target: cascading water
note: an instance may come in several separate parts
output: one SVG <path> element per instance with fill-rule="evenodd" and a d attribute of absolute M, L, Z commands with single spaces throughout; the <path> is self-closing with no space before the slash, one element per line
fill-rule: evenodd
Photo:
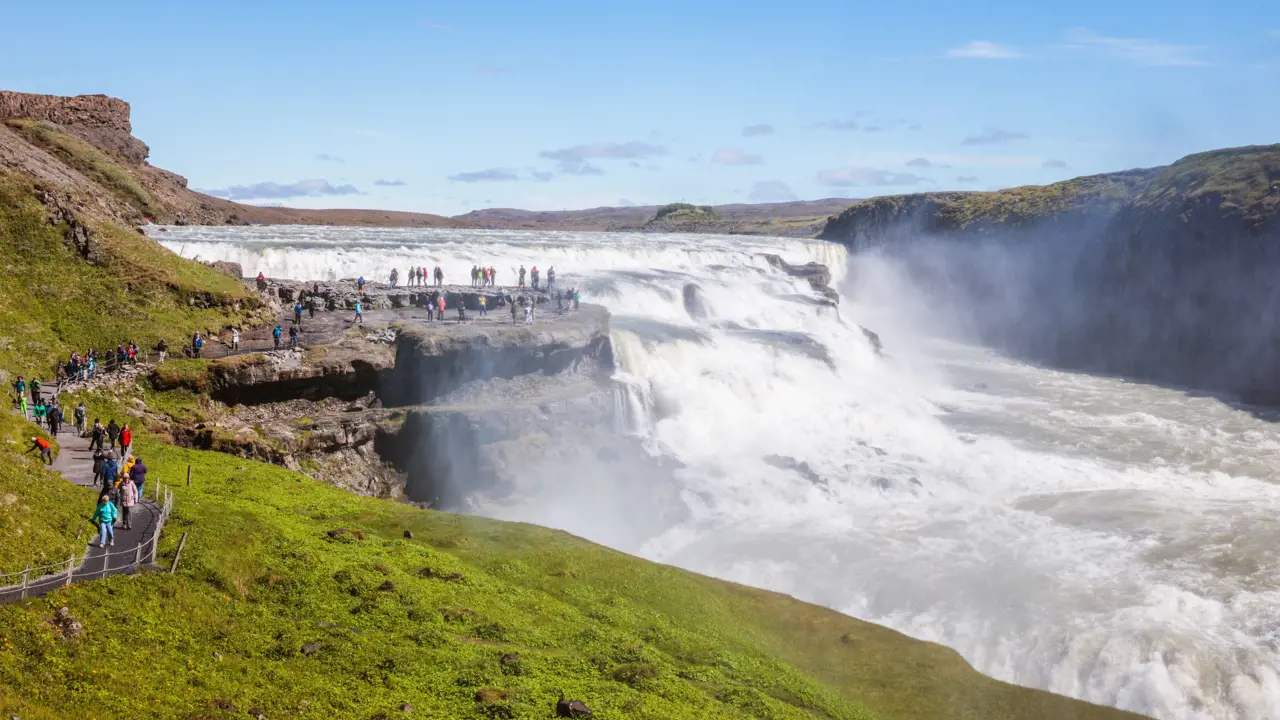
<path fill-rule="evenodd" d="M 633 504 L 610 502 L 611 478 L 561 476 L 501 498 L 476 497 L 473 504 L 488 515 L 555 525 L 653 559 L 790 594 L 956 648 L 979 670 L 999 678 L 1166 718 L 1280 718 L 1280 576 L 1275 549 L 1280 538 L 1280 432 L 1269 422 L 1212 400 L 1153 387 L 1030 367 L 972 347 L 933 338 L 928 308 L 888 260 L 847 256 L 839 245 L 803 240 L 708 236 L 265 227 L 190 228 L 152 234 L 183 255 L 240 262 L 247 275 L 384 280 L 392 267 L 443 265 L 447 280 L 462 282 L 472 264 L 495 265 L 500 284 L 513 280 L 516 266 L 556 267 L 559 284 L 611 309 L 621 431 L 639 434 L 653 452 L 676 460 L 679 513 L 655 531 Z M 768 268 L 759 252 L 827 264 L 838 279 L 857 263 L 859 287 L 848 288 L 839 311 L 820 304 L 805 283 Z M 708 316 L 695 320 L 684 303 L 685 286 L 695 284 Z M 856 323 L 881 333 L 888 357 L 876 357 Z M 605 534 L 601 522 L 637 531 Z"/>

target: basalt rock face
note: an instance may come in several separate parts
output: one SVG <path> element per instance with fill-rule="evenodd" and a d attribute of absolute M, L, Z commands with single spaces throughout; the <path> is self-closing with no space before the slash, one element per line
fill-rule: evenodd
<path fill-rule="evenodd" d="M 545 320 L 535 324 L 476 323 L 452 328 L 445 332 L 433 327 L 405 328 L 397 339 L 394 372 L 380 394 L 387 403 L 393 405 L 413 405 L 430 402 L 469 382 L 491 378 L 511 378 L 529 374 L 552 375 L 568 372 L 607 373 L 612 370 L 613 358 L 608 333 L 608 312 L 599 306 L 584 305 L 577 311 L 564 315 L 542 313 Z"/>
<path fill-rule="evenodd" d="M 1280 282 L 1273 280 L 1280 272 L 1280 145 L 1228 149 L 1189 156 L 1167 167 L 1075 179 L 1044 187 L 1026 187 L 991 193 L 940 193 L 882 198 L 858 203 L 829 223 L 822 236 L 845 244 L 855 251 L 878 253 L 898 263 L 951 326 L 969 329 L 976 339 L 1018 356 L 1063 368 L 1123 376 L 1267 403 L 1280 403 Z"/>
<path fill-rule="evenodd" d="M 103 95 L 87 95 L 67 97 L 0 91 L 0 120 L 12 118 L 27 118 L 53 123 L 80 137 L 94 146 L 111 153 L 133 165 L 142 165 L 149 154 L 149 148 L 142 141 L 131 136 L 130 107 L 127 102 Z"/>
<path fill-rule="evenodd" d="M 825 265 L 814 262 L 810 262 L 803 265 L 792 265 L 776 254 L 761 254 L 770 266 L 790 276 L 806 280 L 812 289 L 834 304 L 839 304 L 839 293 L 830 287 L 832 276 L 829 268 Z"/>

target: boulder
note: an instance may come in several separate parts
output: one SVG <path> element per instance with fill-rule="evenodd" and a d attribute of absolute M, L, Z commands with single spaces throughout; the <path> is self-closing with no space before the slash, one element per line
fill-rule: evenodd
<path fill-rule="evenodd" d="M 588 718 L 592 716 L 592 712 L 583 702 L 576 700 L 568 700 L 562 697 L 558 701 L 556 707 L 556 716 L 562 718 Z"/>

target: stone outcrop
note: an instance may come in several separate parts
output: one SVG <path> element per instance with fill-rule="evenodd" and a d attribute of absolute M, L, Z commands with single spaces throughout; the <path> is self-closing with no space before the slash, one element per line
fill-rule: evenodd
<path fill-rule="evenodd" d="M 1280 401 L 1280 286 L 1273 280 L 1280 271 L 1280 145 L 1228 149 L 1188 156 L 1167 167 L 1079 178 L 1043 187 L 1030 186 L 989 193 L 937 193 L 879 198 L 858 203 L 829 222 L 822 236 L 845 244 L 852 250 L 877 252 L 901 264 L 943 318 L 954 311 L 956 324 L 973 327 L 979 341 L 1035 362 L 1201 390 L 1236 399 L 1272 404 Z"/>
<path fill-rule="evenodd" d="M 12 118 L 27 118 L 53 123 L 80 137 L 94 146 L 111 153 L 133 165 L 142 165 L 149 154 L 149 148 L 142 141 L 131 136 L 130 105 L 125 101 L 103 95 L 85 95 L 68 97 L 0 91 L 0 120 Z"/>
<path fill-rule="evenodd" d="M 792 265 L 776 254 L 767 254 L 760 254 L 768 263 L 772 267 L 790 276 L 806 280 L 814 291 L 821 295 L 833 304 L 839 304 L 839 293 L 829 286 L 832 278 L 829 268 L 825 265 L 814 262 L 810 262 L 803 265 Z"/>

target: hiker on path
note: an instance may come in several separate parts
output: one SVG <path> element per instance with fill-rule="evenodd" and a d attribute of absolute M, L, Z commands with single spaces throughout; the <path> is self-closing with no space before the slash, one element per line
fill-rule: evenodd
<path fill-rule="evenodd" d="M 75 425 L 78 434 L 83 437 L 85 433 L 87 414 L 87 409 L 82 400 L 74 410 Z"/>
<path fill-rule="evenodd" d="M 18 397 L 21 398 L 25 397 L 27 386 L 26 382 L 23 376 L 19 375 L 12 385 Z"/>
<path fill-rule="evenodd" d="M 122 451 L 128 453 L 132 445 L 133 435 L 130 426 L 126 423 L 123 427 L 120 434 L 121 448 Z"/>
<path fill-rule="evenodd" d="M 283 332 L 281 325 L 277 325 L 273 328 L 272 333 L 274 344 L 274 348 L 278 350 L 280 346 L 280 343 Z"/>
<path fill-rule="evenodd" d="M 540 274 L 536 266 L 532 266 L 530 273 L 532 289 L 536 291 L 539 285 L 539 278 Z"/>
<path fill-rule="evenodd" d="M 47 409 L 43 401 L 37 400 L 33 407 L 33 421 L 38 425 L 43 425 L 47 424 Z"/>
<path fill-rule="evenodd" d="M 102 451 L 106 430 L 96 417 L 90 435 L 90 450 L 96 448 Z"/>
<path fill-rule="evenodd" d="M 158 362 L 165 362 L 168 350 L 168 345 L 166 339 L 161 339 L 157 344 L 155 348 L 158 354 Z"/>
<path fill-rule="evenodd" d="M 56 437 L 59 431 L 62 418 L 62 409 L 53 403 L 46 411 L 47 424 L 51 435 Z"/>
<path fill-rule="evenodd" d="M 443 286 L 443 280 L 444 276 L 442 268 L 438 264 L 434 269 L 434 277 L 436 286 Z"/>
<path fill-rule="evenodd" d="M 529 298 L 528 302 L 525 306 L 525 315 L 524 324 L 534 324 L 534 308 L 535 302 L 533 298 Z"/>
<path fill-rule="evenodd" d="M 289 332 L 290 349 L 297 349 L 299 336 L 297 325 L 292 325 Z"/>
<path fill-rule="evenodd" d="M 517 304 L 515 300 L 512 296 L 507 296 L 507 304 L 509 304 L 512 324 L 515 325 L 517 321 Z"/>
<path fill-rule="evenodd" d="M 437 301 L 437 319 L 443 323 L 446 306 L 446 300 L 443 293 L 441 293 Z"/>
<path fill-rule="evenodd" d="M 40 392 L 41 382 L 37 379 L 33 378 L 29 384 L 29 388 L 32 400 L 32 406 L 40 404 Z"/>
<path fill-rule="evenodd" d="M 31 437 L 32 447 L 27 450 L 28 453 L 34 450 L 39 450 L 41 458 L 45 465 L 51 465 L 53 461 L 51 449 L 51 444 L 45 439 L 38 437 Z"/>
<path fill-rule="evenodd" d="M 114 546 L 114 524 L 118 516 L 118 511 L 106 493 L 98 497 L 98 504 L 91 520 L 100 526 L 101 532 L 97 547 L 102 547 L 108 544 Z"/>
<path fill-rule="evenodd" d="M 361 301 L 357 300 L 354 308 L 355 314 L 352 322 L 359 322 L 361 325 L 363 322 L 362 305 Z"/>
<path fill-rule="evenodd" d="M 103 492 L 108 492 L 119 474 L 119 465 L 114 451 L 110 451 L 105 454 L 100 470 L 100 475 L 102 479 Z"/>
<path fill-rule="evenodd" d="M 363 294 L 363 289 L 366 283 L 365 279 L 361 275 L 357 281 L 357 288 L 359 293 Z"/>
<path fill-rule="evenodd" d="M 231 349 L 237 352 L 240 348 L 240 332 L 238 328 L 232 328 L 231 337 Z"/>
<path fill-rule="evenodd" d="M 434 319 L 434 311 L 435 305 L 434 300 L 428 298 L 426 302 L 427 316 L 427 322 L 432 322 Z"/>
<path fill-rule="evenodd" d="M 318 303 L 316 294 L 309 296 L 306 304 L 309 315 L 309 319 L 314 319 Z"/>
<path fill-rule="evenodd" d="M 193 355 L 195 359 L 200 359 L 202 349 L 204 345 L 205 341 L 201 333 L 197 332 L 193 338 L 192 345 Z"/>
<path fill-rule="evenodd" d="M 143 495 L 143 489 L 145 484 L 148 468 L 143 462 L 141 458 L 135 458 L 132 466 L 129 471 L 129 477 L 133 486 L 136 488 L 137 495 L 140 499 Z"/>
<path fill-rule="evenodd" d="M 114 417 L 107 426 L 106 431 L 109 442 L 112 449 L 115 449 L 120 435 L 121 430 Z"/>
<path fill-rule="evenodd" d="M 106 454 L 101 448 L 93 449 L 92 457 L 93 459 L 93 485 L 96 486 L 103 482 L 103 478 L 102 474 L 103 468 L 106 458 Z"/>
<path fill-rule="evenodd" d="M 525 286 L 526 270 L 522 264 L 518 271 L 518 288 L 523 289 Z"/>
<path fill-rule="evenodd" d="M 547 275 L 547 292 L 554 295 L 555 289 L 555 281 L 556 277 L 554 268 L 553 266 L 548 268 Z"/>
<path fill-rule="evenodd" d="M 457 305 L 458 323 L 459 324 L 465 323 L 467 319 L 465 309 L 465 303 L 461 302 Z"/>
<path fill-rule="evenodd" d="M 480 295 L 478 299 L 479 307 L 479 316 L 483 318 L 483 317 L 487 317 L 487 299 L 485 295 Z"/>
<path fill-rule="evenodd" d="M 137 487 L 132 479 L 128 478 L 121 484 L 120 491 L 120 504 L 121 516 L 125 530 L 131 530 L 131 516 L 132 510 L 138 502 L 140 494 Z"/>
<path fill-rule="evenodd" d="M 302 319 L 302 314 L 304 310 L 301 299 L 300 299 L 295 303 L 294 310 L 294 323 L 297 324 L 301 323 Z"/>
<path fill-rule="evenodd" d="M 19 404 L 20 410 L 24 419 L 30 420 L 30 415 L 27 398 L 25 392 L 19 396 Z"/>

